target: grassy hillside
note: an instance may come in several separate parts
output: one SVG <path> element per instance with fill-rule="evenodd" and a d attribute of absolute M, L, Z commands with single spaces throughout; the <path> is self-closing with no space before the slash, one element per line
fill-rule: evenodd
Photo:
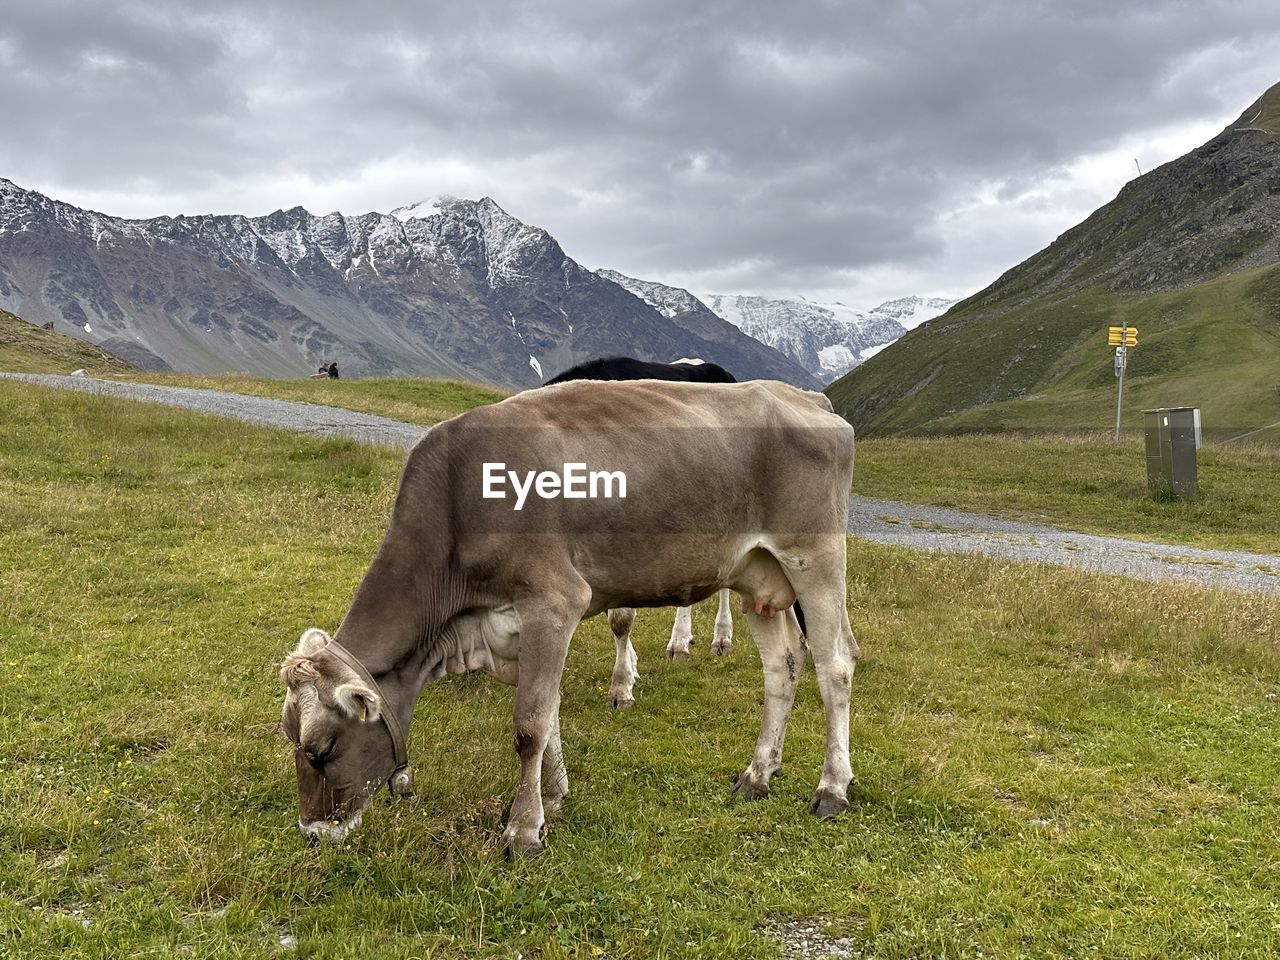
<path fill-rule="evenodd" d="M 1140 327 L 1140 345 L 1131 355 L 1129 427 L 1141 423 L 1136 412 L 1145 406 L 1191 404 L 1203 406 L 1208 426 L 1225 434 L 1280 420 L 1280 240 L 1274 225 L 1280 217 L 1280 88 L 1278 84 L 1247 109 L 1239 120 L 1203 146 L 1126 184 L 1115 199 L 982 291 L 909 334 L 827 389 L 836 409 L 865 432 L 1092 429 L 1114 421 L 1114 380 L 1105 327 L 1127 321 Z"/>
<path fill-rule="evenodd" d="M 343 846 L 308 847 L 297 834 L 290 753 L 278 730 L 280 695 L 274 666 L 306 625 L 336 625 L 382 533 L 401 458 L 347 443 L 290 436 L 179 411 L 0 383 L 0 408 L 9 411 L 0 467 L 0 953 L 8 958 L 153 956 L 320 957 L 777 957 L 769 925 L 809 917 L 868 956 L 1196 957 L 1274 955 L 1280 948 L 1275 919 L 1280 720 L 1272 702 L 1280 683 L 1280 602 L 1156 585 L 1118 595 L 1103 577 L 852 544 L 849 609 L 867 657 L 855 676 L 853 807 L 840 822 L 816 823 L 804 809 L 822 762 L 822 714 L 811 670 L 805 675 L 788 739 L 786 769 L 766 802 L 727 803 L 728 783 L 750 755 L 760 708 L 760 667 L 745 638 L 731 656 L 671 664 L 662 655 L 671 613 L 643 612 L 637 634 L 642 676 L 637 707 L 621 715 L 604 707 L 613 645 L 600 618 L 581 626 L 566 668 L 562 717 L 573 793 L 540 860 L 506 865 L 497 838 L 517 770 L 510 742 L 511 692 L 482 677 L 447 680 L 425 692 L 410 742 L 423 796 L 416 804 L 378 802 Z M 714 610 L 699 610 L 694 626 L 706 637 Z"/>
<path fill-rule="evenodd" d="M 1106 341 L 1106 326 L 1126 321 L 1140 330 L 1139 346 L 1131 350 L 1126 382 L 1125 429 L 1141 430 L 1143 407 L 1198 404 L 1210 437 L 1223 438 L 1280 420 L 1280 264 L 1224 276 L 1180 291 L 1136 295 L 1097 290 L 1053 296 L 1018 305 L 996 319 L 986 318 L 978 306 L 955 310 L 913 332 L 826 391 L 839 411 L 867 433 L 911 432 L 1095 430 L 1114 423 L 1116 394 L 1112 352 Z"/>
<path fill-rule="evenodd" d="M 31 372 L 68 374 L 81 367 L 93 375 L 105 375 L 128 372 L 132 369 L 129 364 L 89 343 L 64 335 L 47 331 L 26 322 L 11 313 L 0 310 L 0 370 L 14 372 Z"/>

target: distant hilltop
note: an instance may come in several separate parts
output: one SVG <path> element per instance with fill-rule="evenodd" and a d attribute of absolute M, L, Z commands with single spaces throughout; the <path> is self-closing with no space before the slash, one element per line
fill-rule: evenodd
<path fill-rule="evenodd" d="M 1115 401 L 1110 358 L 1102 334 L 1107 325 L 1126 321 L 1142 330 L 1140 344 L 1130 357 L 1128 383 L 1133 408 L 1193 402 L 1204 404 L 1206 422 L 1243 427 L 1280 416 L 1280 204 L 1280 87 L 1277 83 L 1206 144 L 1127 183 L 1112 201 L 978 293 L 910 333 L 827 388 L 835 408 L 859 428 L 873 432 L 1061 426 L 1105 423 Z"/>

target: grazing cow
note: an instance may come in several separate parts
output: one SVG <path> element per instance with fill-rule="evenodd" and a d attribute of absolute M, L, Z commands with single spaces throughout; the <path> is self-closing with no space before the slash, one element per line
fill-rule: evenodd
<path fill-rule="evenodd" d="M 543 846 L 546 813 L 558 810 L 568 792 L 559 726 L 560 680 L 571 636 L 582 618 L 620 607 L 688 605 L 727 587 L 738 592 L 765 671 L 763 721 L 752 759 L 734 785 L 734 795 L 747 799 L 765 796 L 781 761 L 784 736 L 807 646 L 815 665 L 826 717 L 826 755 L 810 811 L 832 818 L 848 806 L 850 683 L 858 652 L 845 609 L 847 507 L 853 467 L 853 431 L 823 396 L 771 381 L 719 385 L 640 382 L 571 382 L 527 392 L 464 413 L 427 433 L 409 454 L 386 534 L 335 637 L 311 628 L 280 667 L 286 690 L 281 729 L 293 743 L 302 832 L 339 840 L 357 825 L 374 792 L 386 781 L 394 795 L 412 792 L 405 737 L 422 686 L 443 674 L 485 669 L 516 688 L 512 728 L 521 773 L 503 837 L 509 855 L 537 853 Z M 495 462 L 510 468 L 511 485 L 538 497 L 494 496 Z M 571 495 L 573 475 L 587 463 L 596 497 Z M 803 639 L 790 608 L 802 601 L 808 630 Z"/>
<path fill-rule="evenodd" d="M 576 380 L 598 380 L 615 381 L 649 379 L 679 382 L 736 383 L 736 378 L 720 365 L 698 359 L 684 358 L 669 364 L 616 356 L 593 360 L 568 369 L 547 382 L 546 386 Z M 608 611 L 608 622 L 615 639 L 615 663 L 608 696 L 610 705 L 617 710 L 634 706 L 634 685 L 638 678 L 638 658 L 630 639 L 636 613 L 632 607 Z M 693 641 L 691 607 L 678 607 L 666 651 L 670 659 L 687 659 Z M 718 656 L 728 653 L 732 646 L 733 622 L 730 604 L 729 589 L 719 591 L 717 614 L 711 648 Z"/>

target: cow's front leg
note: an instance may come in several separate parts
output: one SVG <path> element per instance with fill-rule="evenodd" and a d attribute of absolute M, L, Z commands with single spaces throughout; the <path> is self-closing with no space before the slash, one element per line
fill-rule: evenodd
<path fill-rule="evenodd" d="M 666 648 L 668 659 L 687 659 L 693 642 L 691 623 L 691 608 L 686 606 L 678 607 L 669 642 Z"/>
<path fill-rule="evenodd" d="M 766 618 L 748 609 L 746 616 L 751 634 L 759 650 L 764 672 L 764 705 L 762 725 L 752 761 L 738 779 L 732 790 L 732 795 L 748 800 L 768 797 L 770 778 L 780 769 L 785 733 L 805 655 L 798 624 L 791 610 Z"/>
<path fill-rule="evenodd" d="M 711 648 L 718 656 L 728 653 L 732 647 L 733 625 L 730 592 L 728 588 L 723 588 L 719 594 L 719 606 L 715 626 L 714 637 Z"/>
<path fill-rule="evenodd" d="M 610 705 L 615 709 L 626 709 L 634 705 L 634 685 L 638 677 L 638 659 L 631 641 L 631 633 L 635 618 L 635 610 L 631 608 L 619 608 L 608 610 L 608 620 L 615 639 L 616 655 L 609 693 Z"/>
<path fill-rule="evenodd" d="M 559 718 L 557 709 L 548 743 L 543 755 L 541 767 L 542 793 L 544 812 L 545 816 L 554 816 L 562 809 L 564 799 L 569 795 L 569 783 L 562 750 Z"/>
<path fill-rule="evenodd" d="M 518 678 L 514 711 L 514 745 L 520 764 L 520 777 L 504 834 L 505 849 L 509 857 L 534 855 L 542 851 L 545 831 L 542 778 L 545 754 L 554 741 L 552 762 L 560 751 L 558 737 L 558 714 L 560 699 L 560 681 L 571 635 L 589 601 L 589 589 L 580 581 L 583 594 L 576 603 L 568 599 L 517 604 L 521 624 L 518 659 Z M 562 787 L 567 793 L 567 780 L 554 784 L 553 793 Z M 562 756 L 556 766 L 563 770 Z M 547 590 L 542 596 L 553 595 Z"/>

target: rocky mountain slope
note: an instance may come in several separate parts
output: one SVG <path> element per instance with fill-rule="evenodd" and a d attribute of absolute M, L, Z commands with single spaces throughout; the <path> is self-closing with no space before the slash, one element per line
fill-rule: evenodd
<path fill-rule="evenodd" d="M 695 317 L 707 322 L 717 318 L 730 322 L 754 339 L 772 347 L 802 366 L 821 383 L 828 383 L 925 320 L 942 312 L 955 301 L 909 297 L 889 301 L 870 310 L 857 310 L 840 303 L 821 303 L 800 299 L 771 299 L 755 296 L 715 294 L 696 296 L 684 289 L 630 277 L 612 270 L 599 270 L 600 275 L 620 284 L 677 323 L 692 323 Z"/>
<path fill-rule="evenodd" d="M 398 374 L 482 379 L 508 387 L 529 387 L 582 359 L 622 352 L 658 361 L 693 355 L 721 363 L 744 378 L 767 377 L 811 387 L 816 383 L 803 368 L 717 318 L 700 316 L 682 325 L 567 256 L 551 234 L 513 218 L 488 197 L 477 201 L 442 198 L 386 214 L 316 216 L 299 207 L 261 217 L 219 215 L 128 220 L 76 208 L 0 179 L 0 305 L 39 325 L 50 321 L 144 368 L 208 372 L 235 370 L 274 376 L 306 376 L 325 360 L 338 359 L 347 375 Z"/>
<path fill-rule="evenodd" d="M 1128 183 L 1112 201 L 982 291 L 915 330 L 827 388 L 835 407 L 856 425 L 874 432 L 928 429 L 997 429 L 1007 426 L 1103 426 L 1114 413 L 1114 382 L 1104 328 L 1126 319 L 1141 329 L 1140 345 L 1131 353 L 1129 371 L 1135 415 L 1142 404 L 1197 403 L 1217 407 L 1218 422 L 1238 426 L 1259 417 L 1280 418 L 1280 293 L 1280 278 L 1272 268 L 1280 258 L 1280 83 L 1248 107 L 1236 121 L 1204 145 Z"/>
<path fill-rule="evenodd" d="M 795 298 L 771 299 L 755 296 L 708 294 L 704 298 L 711 310 L 755 338 L 774 347 L 798 362 L 825 383 L 835 379 L 899 338 L 910 328 L 942 312 L 955 301 L 914 297 L 894 299 L 868 310 L 852 308 L 842 303 L 824 303 Z"/>
<path fill-rule="evenodd" d="M 603 269 L 596 271 L 599 275 L 619 285 L 644 301 L 663 316 L 692 335 L 707 340 L 717 339 L 725 326 L 740 330 L 738 325 L 714 312 L 704 303 L 686 290 L 655 282 L 628 277 L 614 270 Z M 721 363 L 738 376 L 738 370 L 760 362 L 763 355 L 781 354 L 796 366 L 806 371 L 806 381 L 803 385 L 794 375 L 788 381 L 817 390 L 830 379 L 819 376 L 800 359 L 755 336 L 749 331 L 743 331 L 747 345 L 740 349 L 743 362 Z M 712 359 L 704 356 L 689 354 L 696 359 Z"/>

